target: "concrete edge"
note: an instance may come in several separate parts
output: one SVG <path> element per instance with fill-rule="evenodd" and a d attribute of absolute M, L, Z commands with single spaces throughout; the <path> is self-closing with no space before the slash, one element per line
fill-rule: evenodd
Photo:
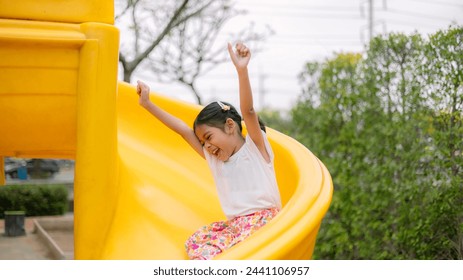
<path fill-rule="evenodd" d="M 36 232 L 40 239 L 42 239 L 45 244 L 50 250 L 53 256 L 58 260 L 65 260 L 67 259 L 65 254 L 64 253 L 57 244 L 43 228 L 38 221 L 39 220 L 33 219 L 34 225 L 34 232 Z"/>

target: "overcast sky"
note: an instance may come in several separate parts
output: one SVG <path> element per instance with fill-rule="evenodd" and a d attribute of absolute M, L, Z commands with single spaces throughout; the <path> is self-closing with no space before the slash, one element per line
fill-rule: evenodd
<path fill-rule="evenodd" d="M 247 14 L 238 16 L 229 21 L 223 31 L 226 35 L 232 30 L 239 30 L 253 22 L 259 30 L 269 26 L 275 33 L 262 45 L 263 50 L 252 57 L 249 68 L 255 99 L 255 104 L 258 109 L 264 105 L 276 109 L 289 110 L 300 95 L 301 87 L 297 78 L 306 62 L 316 60 L 321 61 L 337 52 L 362 52 L 368 37 L 368 0 L 293 0 L 289 1 L 263 0 L 236 0 L 235 8 L 247 10 Z M 401 32 L 408 34 L 417 31 L 422 34 L 430 34 L 440 29 L 446 29 L 452 22 L 463 26 L 463 0 L 375 0 L 374 5 L 374 34 Z M 238 86 L 235 72 L 231 64 L 226 63 L 209 72 L 198 81 L 198 86 L 206 102 L 219 99 L 238 105 Z M 148 75 L 142 73 L 134 78 L 146 80 L 153 90 L 163 94 L 191 102 L 195 100 L 187 88 L 172 84 L 159 84 Z M 227 42 L 224 41 L 224 53 Z"/>

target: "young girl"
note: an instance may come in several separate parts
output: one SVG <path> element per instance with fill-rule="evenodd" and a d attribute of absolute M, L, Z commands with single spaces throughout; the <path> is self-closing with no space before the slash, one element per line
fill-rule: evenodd
<path fill-rule="evenodd" d="M 214 102 L 206 106 L 197 116 L 193 126 L 193 130 L 182 121 L 159 108 L 149 100 L 149 87 L 142 82 L 138 81 L 137 92 L 140 97 L 138 103 L 167 126 L 182 136 L 200 156 L 206 159 L 213 175 L 222 208 L 228 220 L 210 224 L 203 227 L 196 232 L 186 241 L 185 246 L 188 256 L 192 259 L 210 259 L 243 240 L 263 226 L 276 215 L 281 208 L 281 202 L 273 164 L 273 153 L 265 134 L 265 129 L 260 123 L 257 115 L 253 107 L 253 101 L 247 66 L 250 60 L 251 54 L 249 50 L 245 45 L 238 43 L 234 52 L 232 46 L 228 43 L 228 50 L 232 61 L 238 73 L 239 85 L 240 107 L 248 133 L 246 137 L 242 137 L 241 117 L 233 106 L 224 102 Z"/>

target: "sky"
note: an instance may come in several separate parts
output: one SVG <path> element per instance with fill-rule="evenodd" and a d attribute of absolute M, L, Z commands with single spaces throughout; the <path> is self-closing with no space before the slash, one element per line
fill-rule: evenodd
<path fill-rule="evenodd" d="M 257 30 L 263 30 L 268 26 L 275 32 L 261 45 L 262 51 L 253 54 L 248 68 L 255 101 L 255 106 L 258 110 L 264 107 L 286 111 L 292 108 L 300 95 L 302 86 L 297 78 L 308 61 L 322 61 L 340 52 L 362 52 L 368 39 L 369 0 L 293 0 L 289 1 L 263 0 L 236 0 L 234 8 L 246 10 L 246 14 L 237 16 L 230 20 L 222 30 L 223 34 L 242 29 L 253 22 Z M 446 28 L 453 23 L 463 26 L 463 0 L 373 0 L 373 35 L 395 32 L 410 34 L 416 31 L 425 36 Z M 238 105 L 238 83 L 235 69 L 230 62 L 219 65 L 198 80 L 198 87 L 206 103 L 219 99 Z M 141 79 L 147 82 L 152 90 L 171 97 L 194 103 L 195 99 L 186 87 L 175 84 L 163 84 L 156 81 L 152 75 L 145 73 L 134 74 L 134 80 Z M 222 44 L 226 53 L 226 40 Z"/>

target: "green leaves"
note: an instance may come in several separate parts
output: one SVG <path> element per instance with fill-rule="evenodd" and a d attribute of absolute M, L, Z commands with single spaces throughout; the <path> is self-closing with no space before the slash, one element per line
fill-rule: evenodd
<path fill-rule="evenodd" d="M 300 76 L 304 86 L 303 95 L 291 112 L 292 126 L 289 130 L 301 142 L 317 155 L 327 166 L 333 178 L 335 189 L 332 204 L 320 230 L 314 258 L 330 259 L 461 259 L 463 254 L 463 167 L 463 27 L 452 26 L 425 38 L 418 35 L 391 34 L 372 39 L 364 55 L 347 53 L 341 53 L 323 62 L 310 62 Z"/>
<path fill-rule="evenodd" d="M 58 215 L 64 214 L 68 207 L 67 197 L 68 193 L 66 186 L 62 185 L 10 185 L 0 187 L 0 218 L 3 218 L 4 211 L 19 210 L 25 211 L 27 216 L 35 216 Z"/>

